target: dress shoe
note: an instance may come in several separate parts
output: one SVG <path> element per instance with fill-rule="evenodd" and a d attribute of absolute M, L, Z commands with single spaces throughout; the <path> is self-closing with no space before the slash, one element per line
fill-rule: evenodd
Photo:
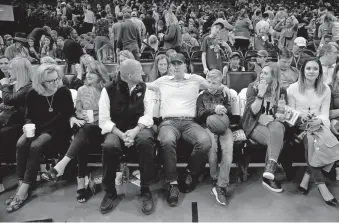
<path fill-rule="evenodd" d="M 309 189 L 310 188 L 306 189 L 303 187 L 299 186 L 298 188 L 300 192 L 304 195 L 307 195 L 309 193 Z"/>

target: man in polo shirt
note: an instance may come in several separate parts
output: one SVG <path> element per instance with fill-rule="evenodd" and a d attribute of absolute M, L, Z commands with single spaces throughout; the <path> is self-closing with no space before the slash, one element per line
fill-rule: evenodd
<path fill-rule="evenodd" d="M 165 176 L 166 180 L 169 184 L 167 199 L 169 206 L 177 206 L 179 193 L 178 178 L 176 167 L 177 159 L 176 153 L 177 147 L 177 141 L 181 138 L 190 144 L 194 147 L 183 177 L 179 179 L 180 185 L 183 192 L 191 192 L 195 187 L 197 180 L 197 176 L 204 167 L 207 159 L 207 153 L 211 146 L 211 140 L 206 130 L 195 122 L 196 114 L 196 103 L 199 93 L 199 89 L 207 89 L 208 85 L 206 80 L 202 77 L 194 74 L 189 74 L 185 73 L 186 67 L 184 54 L 177 53 L 171 56 L 170 60 L 171 62 L 170 67 L 173 71 L 173 75 L 161 77 L 149 84 L 149 87 L 154 87 L 159 89 L 161 98 L 160 115 L 163 120 L 159 127 L 158 136 L 163 156 L 164 168 Z M 222 86 L 225 95 L 229 92 L 228 87 Z"/>
<path fill-rule="evenodd" d="M 334 68 L 336 64 L 337 54 L 337 50 L 336 46 L 329 44 L 325 44 L 320 48 L 319 53 L 319 59 L 321 63 L 323 72 L 323 79 L 324 83 L 328 85 L 332 83 L 332 81 L 334 73 Z"/>
<path fill-rule="evenodd" d="M 116 207 L 118 199 L 117 193 L 114 182 L 116 175 L 116 171 L 119 165 L 121 155 L 130 147 L 132 152 L 139 149 L 139 162 L 141 182 L 142 210 L 145 214 L 151 214 L 154 209 L 154 204 L 149 186 L 154 179 L 155 159 L 154 132 L 152 128 L 153 122 L 153 103 L 150 97 L 150 93 L 142 79 L 142 69 L 141 65 L 138 61 L 127 59 L 120 64 L 120 71 L 121 79 L 113 81 L 102 90 L 99 102 L 99 125 L 105 138 L 102 145 L 103 153 L 103 175 L 102 184 L 103 188 L 106 193 L 100 206 L 100 212 L 106 213 Z"/>
<path fill-rule="evenodd" d="M 204 73 L 207 74 L 209 70 L 214 69 L 216 69 L 222 71 L 222 62 L 221 57 L 223 53 L 221 47 L 225 47 L 228 51 L 232 52 L 227 43 L 223 41 L 219 42 L 217 39 L 218 33 L 219 35 L 220 30 L 224 28 L 224 24 L 221 22 L 215 22 L 212 26 L 210 35 L 207 36 L 203 39 L 201 48 L 202 54 L 202 62 L 204 69 Z"/>

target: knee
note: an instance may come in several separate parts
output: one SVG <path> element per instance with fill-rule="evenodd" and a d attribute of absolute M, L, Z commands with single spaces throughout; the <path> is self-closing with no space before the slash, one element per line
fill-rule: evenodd
<path fill-rule="evenodd" d="M 212 142 L 210 137 L 206 131 L 205 132 L 205 133 L 200 134 L 198 138 L 197 139 L 196 143 L 194 145 L 195 149 L 198 149 L 202 151 L 203 152 L 208 152 L 212 146 Z"/>
<path fill-rule="evenodd" d="M 136 145 L 146 145 L 153 144 L 154 142 L 154 138 L 152 130 L 148 129 L 145 129 L 139 133 L 135 139 Z"/>
<path fill-rule="evenodd" d="M 283 124 L 282 123 L 277 121 L 274 121 L 269 124 L 270 131 L 273 131 L 278 132 L 283 134 L 285 132 L 285 128 Z"/>
<path fill-rule="evenodd" d="M 19 139 L 17 142 L 16 148 L 17 150 L 18 151 L 25 148 L 27 145 L 28 139 L 25 135 L 24 133 Z"/>
<path fill-rule="evenodd" d="M 105 140 L 105 142 L 100 146 L 102 146 L 103 154 L 119 154 L 117 155 L 121 154 L 122 151 L 120 146 L 117 142 L 111 141 L 109 141 Z"/>

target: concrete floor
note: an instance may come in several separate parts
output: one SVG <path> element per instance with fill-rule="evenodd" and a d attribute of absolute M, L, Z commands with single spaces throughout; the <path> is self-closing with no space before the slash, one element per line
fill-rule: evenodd
<path fill-rule="evenodd" d="M 153 191 L 153 196 L 156 201 L 156 210 L 151 216 L 145 216 L 141 211 L 141 203 L 138 196 L 139 188 L 132 184 L 127 185 L 126 189 L 127 193 L 118 206 L 113 212 L 103 215 L 99 211 L 99 205 L 104 194 L 102 192 L 92 197 L 86 204 L 80 204 L 76 202 L 76 184 L 63 181 L 54 184 L 46 183 L 36 189 L 30 202 L 28 203 L 18 211 L 10 214 L 6 213 L 4 202 L 14 191 L 13 190 L 0 195 L 0 221 L 17 222 L 51 218 L 55 221 L 62 222 L 81 222 L 85 221 L 102 222 L 116 221 L 123 222 L 148 221 L 152 222 L 157 221 L 168 221 L 177 222 L 181 221 L 192 222 L 192 202 L 197 202 L 198 210 L 198 220 L 203 222 L 212 221 L 230 221 L 234 222 L 247 221 L 291 221 L 295 222 L 300 221 L 324 221 L 328 222 L 332 221 L 339 222 L 339 208 L 334 208 L 325 204 L 314 184 L 308 196 L 302 195 L 297 189 L 297 184 L 291 182 L 283 183 L 284 193 L 278 194 L 270 191 L 262 186 L 261 181 L 262 168 L 255 168 L 248 182 L 240 184 L 232 184 L 229 191 L 230 197 L 228 206 L 224 207 L 217 204 L 214 198 L 210 193 L 211 188 L 209 178 L 200 184 L 194 192 L 187 194 L 181 194 L 180 203 L 177 207 L 172 208 L 167 205 L 165 195 L 165 190 L 161 189 L 160 185 L 155 185 Z M 339 198 L 339 182 L 332 182 L 328 184 L 335 197 Z M 12 184 L 15 180 L 13 176 L 6 178 L 5 186 Z M 118 188 L 121 193 L 126 188 Z"/>

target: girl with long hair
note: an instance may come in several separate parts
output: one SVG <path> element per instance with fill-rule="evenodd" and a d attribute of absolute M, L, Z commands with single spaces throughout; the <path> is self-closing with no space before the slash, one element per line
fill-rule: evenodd
<path fill-rule="evenodd" d="M 323 83 L 323 75 L 322 66 L 319 60 L 314 58 L 308 60 L 303 64 L 298 82 L 291 84 L 287 90 L 288 96 L 288 105 L 294 109 L 300 112 L 300 123 L 296 124 L 300 132 L 301 131 L 300 137 L 303 141 L 305 149 L 305 158 L 308 166 L 307 170 L 298 189 L 305 195 L 309 192 L 309 183 L 311 175 L 321 195 L 326 203 L 331 206 L 337 206 L 338 202 L 337 201 L 328 189 L 325 183 L 325 179 L 322 170 L 328 172 L 333 166 L 334 162 L 339 159 L 339 143 L 333 134 L 329 129 L 330 125 L 329 115 L 330 111 L 331 92 L 330 87 Z"/>
<path fill-rule="evenodd" d="M 286 93 L 280 87 L 281 79 L 280 74 L 280 70 L 276 63 L 268 63 L 263 68 L 260 74 L 255 81 L 248 86 L 247 93 L 247 101 L 243 117 L 241 121 L 242 128 L 243 128 L 248 139 L 250 138 L 263 145 L 267 145 L 267 159 L 262 180 L 263 185 L 275 192 L 282 192 L 283 190 L 280 184 L 276 181 L 274 176 L 279 156 L 283 148 L 284 142 L 285 127 L 282 123 L 276 120 L 276 116 L 279 98 Z"/>
<path fill-rule="evenodd" d="M 155 59 L 153 67 L 150 73 L 146 78 L 146 82 L 152 82 L 161 77 L 169 74 L 169 68 L 170 62 L 169 64 L 169 59 L 166 55 L 162 54 L 159 54 Z"/>

